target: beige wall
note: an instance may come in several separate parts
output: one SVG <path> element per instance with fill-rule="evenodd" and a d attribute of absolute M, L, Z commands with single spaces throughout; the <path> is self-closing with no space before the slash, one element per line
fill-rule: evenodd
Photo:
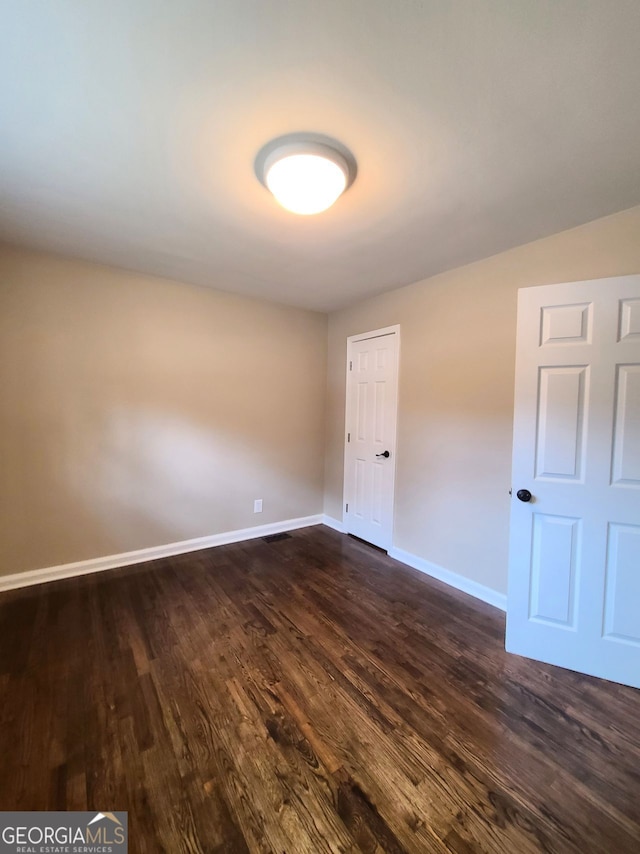
<path fill-rule="evenodd" d="M 0 252 L 0 452 L 2 475 L 0 506 L 0 575 L 117 553 L 322 512 L 326 316 L 93 265 L 4 248 Z M 264 499 L 264 513 L 253 514 L 253 499 Z"/>
<path fill-rule="evenodd" d="M 75 261 L 7 248 L 0 248 L 0 454 L 3 488 L 0 499 L 0 575 L 122 552 L 321 512 L 324 474 L 326 514 L 341 519 L 342 501 L 346 336 L 392 324 L 402 325 L 400 396 L 394 544 L 398 547 L 504 593 L 506 586 L 516 295 L 518 287 L 640 272 L 640 211 L 639 207 L 380 296 L 330 315 L 326 358 L 327 319 L 323 315 Z M 253 498 L 264 498 L 264 514 L 253 515 Z M 323 389 L 327 382 L 326 435 Z"/>
<path fill-rule="evenodd" d="M 325 475 L 325 513 L 342 519 L 344 413 L 346 337 L 392 324 L 401 324 L 401 347 L 394 545 L 500 592 L 506 592 L 516 311 L 517 289 L 522 287 L 640 272 L 640 206 L 371 299 L 329 316 L 327 439 Z"/>

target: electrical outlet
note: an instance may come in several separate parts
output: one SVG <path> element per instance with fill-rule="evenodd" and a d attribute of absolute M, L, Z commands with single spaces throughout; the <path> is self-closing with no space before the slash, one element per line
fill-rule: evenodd
<path fill-rule="evenodd" d="M 254 513 L 261 513 L 263 510 L 263 500 L 261 499 L 257 499 L 255 500 L 254 501 Z"/>

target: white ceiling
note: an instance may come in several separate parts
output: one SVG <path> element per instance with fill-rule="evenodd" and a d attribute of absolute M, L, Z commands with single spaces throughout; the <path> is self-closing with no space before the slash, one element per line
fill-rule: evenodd
<path fill-rule="evenodd" d="M 152 0 L 0 0 L 0 238 L 181 280 L 325 311 L 640 203 L 640 2 L 633 0 Z M 306 129 L 338 138 L 354 152 L 360 166 L 357 181 L 329 212 L 308 219 L 281 210 L 253 174 L 253 160 L 260 147 L 274 136 Z"/>

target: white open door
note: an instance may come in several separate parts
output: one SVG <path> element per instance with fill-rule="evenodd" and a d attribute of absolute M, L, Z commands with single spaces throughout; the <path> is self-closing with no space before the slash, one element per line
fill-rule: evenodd
<path fill-rule="evenodd" d="M 640 275 L 523 289 L 519 291 L 518 313 L 510 558 L 506 645 L 508 651 L 640 688 Z"/>
<path fill-rule="evenodd" d="M 393 326 L 349 338 L 347 349 L 347 390 L 345 452 L 345 506 L 344 521 L 346 531 L 384 549 L 391 548 L 393 525 L 399 344 L 399 326 Z"/>

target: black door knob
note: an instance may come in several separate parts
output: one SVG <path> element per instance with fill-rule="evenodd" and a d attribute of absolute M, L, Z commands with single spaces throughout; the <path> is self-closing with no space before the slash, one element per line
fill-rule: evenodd
<path fill-rule="evenodd" d="M 387 450 L 386 449 L 383 453 L 377 454 L 376 453 L 376 457 L 380 457 L 389 458 L 390 456 L 390 452 Z"/>
<path fill-rule="evenodd" d="M 530 491 L 526 489 L 521 489 L 516 492 L 517 498 L 521 501 L 526 502 L 530 502 L 532 498 L 532 495 Z"/>

